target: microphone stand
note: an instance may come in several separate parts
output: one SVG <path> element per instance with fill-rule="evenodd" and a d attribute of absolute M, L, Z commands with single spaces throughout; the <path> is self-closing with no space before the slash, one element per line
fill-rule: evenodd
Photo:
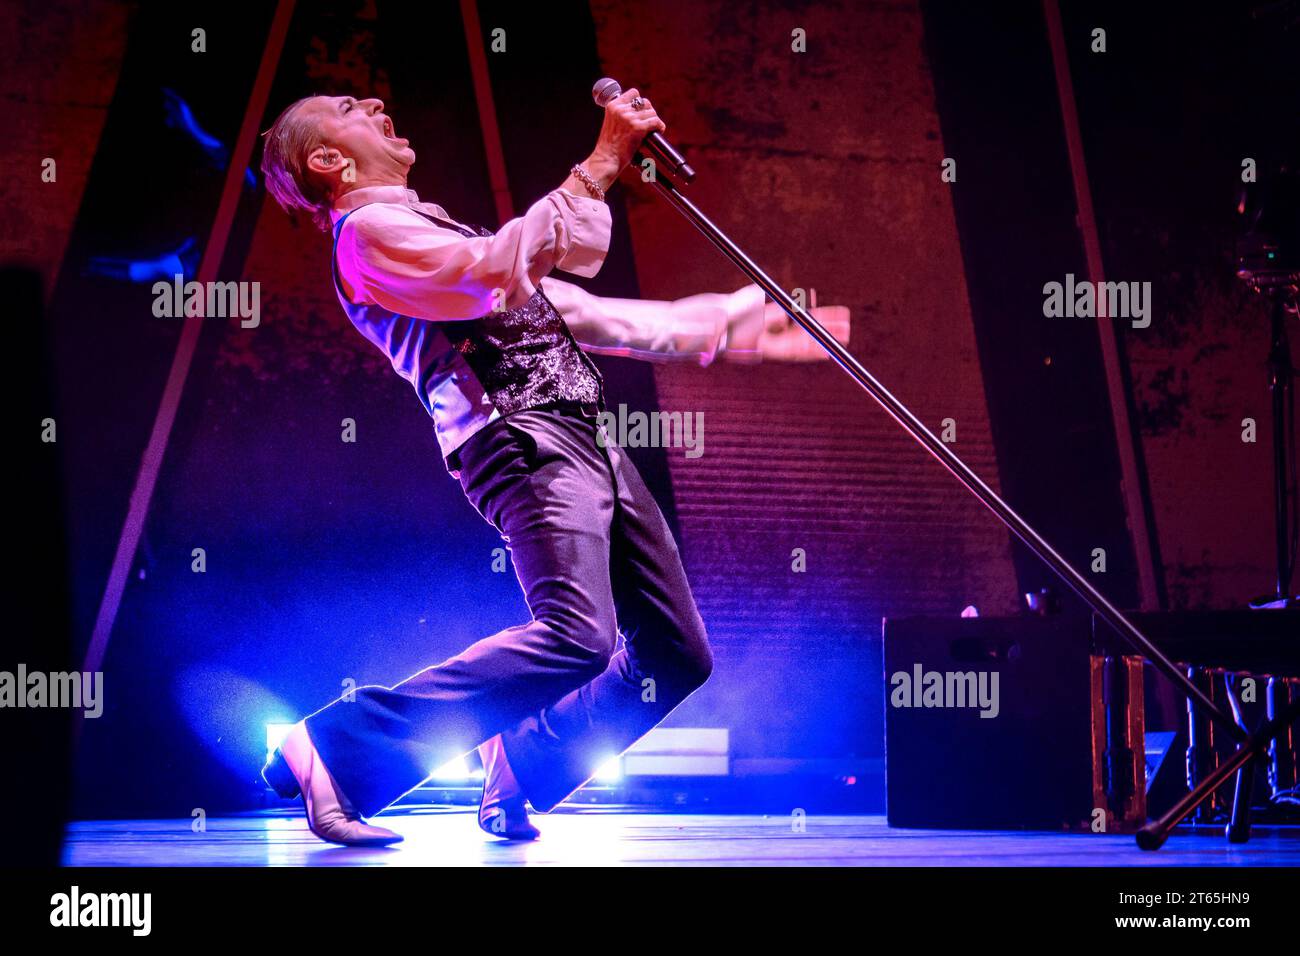
<path fill-rule="evenodd" d="M 1267 730 L 1275 734 L 1276 721 L 1252 736 L 1242 728 L 1081 574 L 992 489 L 806 311 L 778 286 L 757 264 L 670 181 L 656 170 L 652 183 L 660 195 L 676 209 L 828 352 L 833 360 L 879 404 L 914 440 L 934 457 L 1101 617 L 1133 651 L 1150 661 L 1238 745 L 1241 763 L 1258 751 Z M 1208 788 L 1194 804 L 1185 799 L 1169 815 L 1144 827 L 1136 839 L 1142 849 L 1158 849 L 1173 828 L 1210 793 Z M 645 161 L 643 155 L 637 155 L 638 166 Z"/>

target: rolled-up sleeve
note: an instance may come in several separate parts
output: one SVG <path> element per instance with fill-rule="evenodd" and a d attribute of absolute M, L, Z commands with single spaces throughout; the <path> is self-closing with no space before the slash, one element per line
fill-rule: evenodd
<path fill-rule="evenodd" d="M 734 361 L 755 362 L 759 360 L 758 342 L 763 328 L 765 295 L 757 285 L 748 285 L 730 294 L 704 293 L 674 300 L 643 300 L 596 296 L 575 285 L 552 278 L 542 279 L 541 288 L 564 318 L 581 347 L 588 352 L 652 360 L 691 359 L 707 367 L 721 354 Z"/>
<path fill-rule="evenodd" d="M 373 203 L 356 210 L 344 225 L 339 238 L 337 262 L 346 295 L 357 304 L 373 303 L 404 315 L 436 321 L 476 318 L 495 310 L 519 307 L 532 296 L 542 278 L 556 268 L 586 278 L 598 273 L 609 247 L 611 222 L 606 204 L 557 189 L 534 203 L 523 215 L 506 223 L 494 236 L 472 238 L 436 224 L 409 207 L 388 203 Z"/>

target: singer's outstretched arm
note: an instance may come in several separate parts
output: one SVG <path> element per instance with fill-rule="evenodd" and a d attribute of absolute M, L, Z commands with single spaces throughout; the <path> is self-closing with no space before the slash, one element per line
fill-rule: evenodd
<path fill-rule="evenodd" d="M 465 320 L 521 305 L 533 295 L 541 278 L 556 268 L 587 278 L 598 273 L 609 247 L 611 222 L 607 204 L 557 188 L 533 204 L 524 214 L 504 224 L 495 235 L 469 238 L 450 228 L 441 227 L 409 206 L 389 202 L 364 204 L 349 216 L 338 237 L 337 261 L 340 281 L 349 299 L 358 304 L 376 304 L 397 313 L 431 321 Z"/>
<path fill-rule="evenodd" d="M 775 303 L 768 302 L 761 288 L 753 283 L 729 294 L 703 293 L 673 300 L 653 300 L 595 296 L 576 285 L 548 276 L 539 284 L 585 351 L 654 361 L 689 359 L 707 367 L 718 357 L 738 363 L 754 363 L 762 360 L 813 361 L 829 357 L 801 328 L 794 326 Z M 845 307 L 813 307 L 813 315 L 843 344 L 849 341 L 849 313 Z"/>
<path fill-rule="evenodd" d="M 790 327 L 785 315 L 753 284 L 729 294 L 704 293 L 668 301 L 601 297 L 547 274 L 557 269 L 587 278 L 596 274 L 603 263 L 610 240 L 610 215 L 606 204 L 558 188 L 537 201 L 521 216 L 504 224 L 495 235 L 471 238 L 438 224 L 409 206 L 388 202 L 367 203 L 351 214 L 339 234 L 337 257 L 340 283 L 349 299 L 356 304 L 374 304 L 414 318 L 437 322 L 470 319 L 523 304 L 540 288 L 549 297 L 585 351 L 651 360 L 690 359 L 707 366 L 720 355 L 733 362 L 757 362 L 764 358 L 797 361 L 825 358 L 825 353 L 797 327 Z M 847 310 L 821 308 L 814 313 L 841 342 L 848 342 Z"/>

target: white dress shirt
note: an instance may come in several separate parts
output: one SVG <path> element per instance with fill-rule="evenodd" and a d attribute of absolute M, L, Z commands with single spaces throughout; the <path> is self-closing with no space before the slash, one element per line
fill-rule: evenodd
<path fill-rule="evenodd" d="M 601 297 L 548 275 L 556 269 L 587 278 L 598 273 L 610 243 L 611 217 L 606 203 L 557 189 L 540 198 L 524 214 L 502 225 L 494 236 L 472 238 L 428 220 L 422 213 L 453 222 L 441 206 L 420 202 L 414 191 L 394 185 L 357 188 L 341 197 L 331 212 L 336 231 L 335 278 L 341 304 L 359 330 L 388 356 L 395 370 L 414 386 L 433 418 L 440 447 L 445 457 L 482 426 L 501 416 L 464 360 L 437 328 L 438 322 L 472 319 L 525 304 L 539 288 L 561 315 L 580 347 L 589 352 L 649 359 L 688 358 L 706 366 L 725 351 L 742 360 L 754 360 L 763 323 L 765 294 L 754 284 L 729 294 L 699 294 L 669 302 Z"/>

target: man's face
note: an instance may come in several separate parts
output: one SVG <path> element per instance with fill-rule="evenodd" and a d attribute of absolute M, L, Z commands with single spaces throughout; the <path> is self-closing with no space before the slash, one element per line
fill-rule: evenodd
<path fill-rule="evenodd" d="M 357 100 L 352 97 L 317 96 L 304 105 L 305 114 L 314 122 L 327 149 L 341 154 L 341 160 L 331 154 L 327 159 L 334 159 L 333 169 L 340 169 L 349 158 L 355 163 L 356 183 L 392 181 L 395 176 L 404 182 L 407 171 L 415 161 L 415 154 L 407 139 L 396 136 L 392 121 L 384 112 L 384 103 L 378 99 Z"/>

